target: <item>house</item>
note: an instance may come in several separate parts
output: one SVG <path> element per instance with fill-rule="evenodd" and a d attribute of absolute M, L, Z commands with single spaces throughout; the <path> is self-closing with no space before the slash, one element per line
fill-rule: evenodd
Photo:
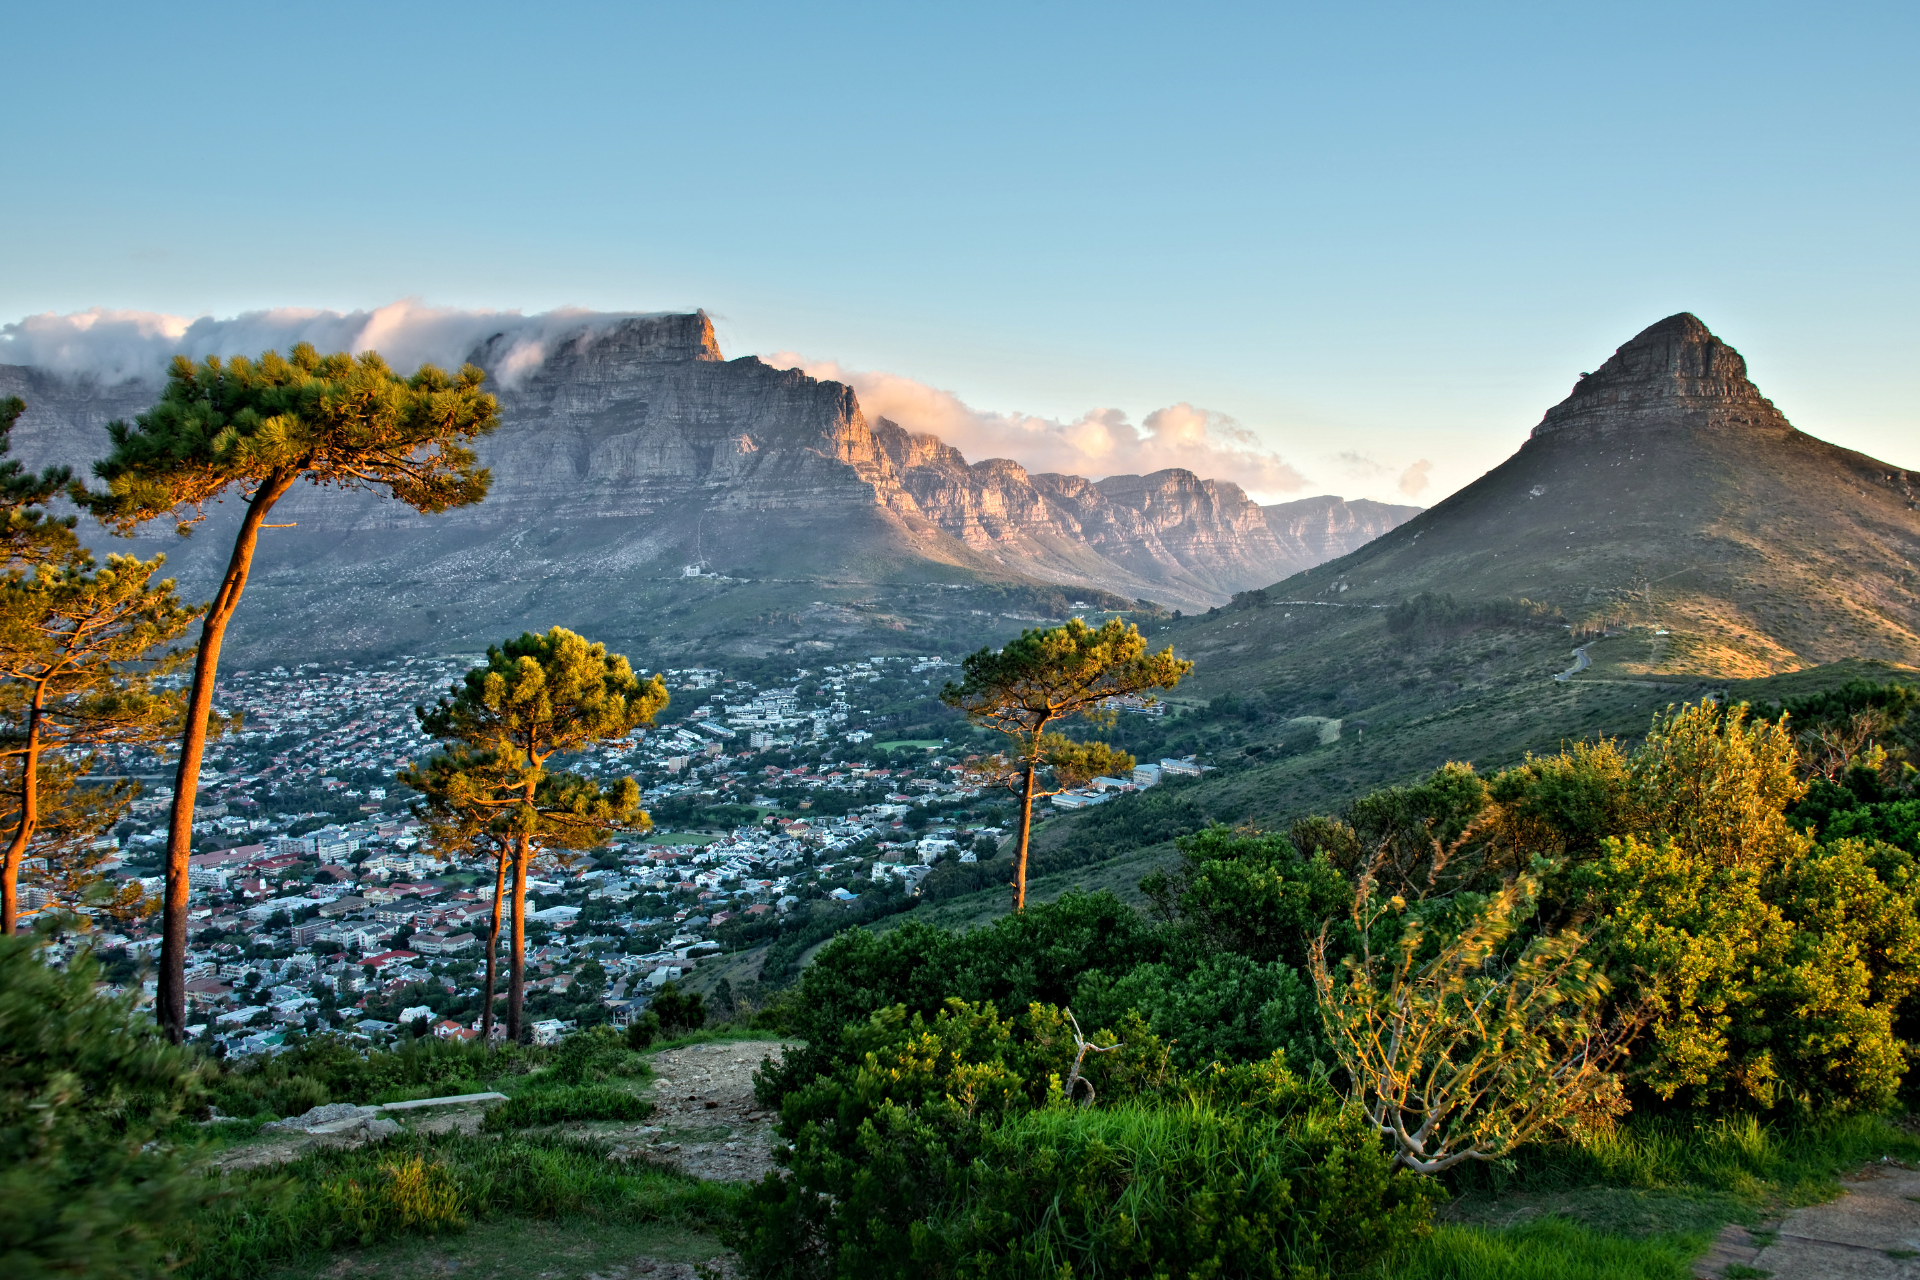
<path fill-rule="evenodd" d="M 540 1045 L 551 1045 L 559 1042 L 566 1030 L 570 1029 L 570 1023 L 557 1019 L 550 1019 L 532 1024 L 533 1043 Z"/>
<path fill-rule="evenodd" d="M 417 934 L 410 940 L 409 947 L 424 955 L 439 955 L 456 954 L 472 949 L 476 944 L 475 935 L 470 932 L 448 934 L 442 931 L 434 931 L 423 935 Z"/>
<path fill-rule="evenodd" d="M 367 956 L 362 963 L 372 967 L 377 971 L 381 971 L 391 966 L 404 965 L 420 957 L 414 952 L 409 950 L 392 950 L 375 955 Z"/>

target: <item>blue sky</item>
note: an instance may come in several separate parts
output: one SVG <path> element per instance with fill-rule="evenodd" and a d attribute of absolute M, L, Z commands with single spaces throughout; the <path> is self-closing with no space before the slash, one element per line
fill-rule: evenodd
<path fill-rule="evenodd" d="M 573 5 L 69 5 L 13 6 L 6 20 L 9 96 L 0 125 L 0 320 L 100 306 L 196 316 L 291 305 L 356 310 L 414 297 L 440 307 L 636 310 L 707 307 L 730 353 L 780 353 L 929 384 L 980 411 L 1076 423 L 1101 408 L 1136 422 L 1178 404 L 1238 424 L 1300 474 L 1303 489 L 1396 499 L 1408 465 L 1430 461 L 1429 503 L 1501 460 L 1573 381 L 1646 323 L 1687 308 L 1744 352 L 1757 382 L 1804 430 L 1919 468 L 1920 266 L 1916 253 L 1920 9 L 1910 5 L 721 6 Z"/>

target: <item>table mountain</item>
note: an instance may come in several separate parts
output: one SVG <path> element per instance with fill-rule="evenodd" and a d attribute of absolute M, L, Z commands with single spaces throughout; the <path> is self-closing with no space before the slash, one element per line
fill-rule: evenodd
<path fill-rule="evenodd" d="M 1189 609 L 1222 602 L 1234 592 L 1360 544 L 1403 508 L 1327 522 L 1316 536 L 1285 532 L 1235 485 L 1176 470 L 1102 480 L 1028 472 L 1003 458 L 972 464 L 937 438 L 866 418 L 851 387 L 722 353 L 705 313 L 629 318 L 602 329 L 585 326 L 524 369 L 504 336 L 479 345 L 470 358 L 492 373 L 503 424 L 479 449 L 495 480 L 483 505 L 430 518 L 368 496 L 296 490 L 278 508 L 298 529 L 269 533 L 235 640 L 244 651 L 393 649 L 559 621 L 601 634 L 642 634 L 677 625 L 688 636 L 747 619 L 794 618 L 798 598 L 852 626 L 844 609 L 877 602 L 900 583 L 1005 588 L 1026 599 L 1054 584 L 1116 606 L 1144 597 Z M 150 404 L 158 383 L 104 384 L 0 365 L 0 394 L 20 394 L 30 406 L 16 433 L 15 454 L 33 464 L 62 460 L 82 469 L 105 443 L 99 427 Z M 142 550 L 166 549 L 190 595 L 212 589 L 233 515 L 230 504 L 192 540 L 139 539 Z M 693 606 L 680 623 L 658 619 L 721 580 L 730 586 L 726 607 Z"/>

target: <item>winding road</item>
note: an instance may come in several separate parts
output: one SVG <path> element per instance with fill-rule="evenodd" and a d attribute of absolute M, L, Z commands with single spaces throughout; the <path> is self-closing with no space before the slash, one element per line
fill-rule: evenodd
<path fill-rule="evenodd" d="M 1591 666 L 1591 662 L 1586 650 L 1588 646 L 1582 646 L 1572 650 L 1575 661 L 1574 665 L 1565 671 L 1554 674 L 1553 679 L 1557 681 L 1566 681 L 1572 676 L 1581 672 Z"/>

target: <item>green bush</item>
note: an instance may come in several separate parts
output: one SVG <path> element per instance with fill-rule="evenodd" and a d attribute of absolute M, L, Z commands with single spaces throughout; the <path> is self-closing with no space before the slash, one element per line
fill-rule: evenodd
<path fill-rule="evenodd" d="M 1324 1085 L 1293 1075 L 1280 1055 L 1258 1064 L 1216 1067 L 1183 1084 L 1169 1071 L 1166 1048 L 1137 1019 L 1087 1038 L 1093 1045 L 1121 1047 L 1081 1058 L 1094 1092 L 1070 1084 L 1078 1043 L 1065 1011 L 1037 1004 L 1015 1019 L 1001 1019 L 991 1006 L 955 1001 L 930 1020 L 895 1006 L 849 1032 L 842 1068 L 788 1095 L 780 1119 L 790 1173 L 767 1178 L 748 1195 L 736 1243 L 751 1273 L 761 1276 L 893 1276 L 919 1269 L 942 1275 L 1295 1275 L 1358 1266 L 1425 1231 L 1433 1184 L 1393 1170 L 1391 1157 L 1359 1113 L 1341 1108 Z"/>
<path fill-rule="evenodd" d="M 790 1089 L 837 1068 L 848 1029 L 862 1027 L 875 1012 L 897 1004 L 931 1017 L 951 999 L 991 1002 L 1003 1016 L 1014 1016 L 1034 1003 L 1069 1005 L 1090 972 L 1123 973 L 1144 962 L 1167 958 L 1167 940 L 1145 918 L 1110 894 L 1067 893 L 1060 899 L 958 934 L 912 922 L 879 936 L 860 929 L 837 936 L 807 968 L 785 1011 L 785 1031 L 806 1044 L 756 1080 L 762 1102 L 772 1106 Z"/>
<path fill-rule="evenodd" d="M 133 1012 L 130 999 L 106 999 L 94 993 L 96 966 L 85 952 L 63 971 L 44 964 L 40 940 L 30 936 L 0 937 L 0 1257 L 9 1280 L 59 1276 L 111 1277 L 156 1275 L 164 1271 L 162 1229 L 209 1190 L 184 1173 L 174 1144 L 155 1139 L 198 1100 L 205 1070 L 192 1051 L 170 1045 L 150 1020 Z"/>
<path fill-rule="evenodd" d="M 771 1175 L 748 1196 L 737 1243 L 752 1270 L 761 1275 L 896 1275 L 914 1260 L 923 1220 L 943 1204 L 979 1152 L 987 1129 L 1006 1116 L 1048 1104 L 1061 1105 L 1077 1047 L 1064 1012 L 1038 1003 L 1016 1018 L 1002 1019 L 991 1005 L 951 1000 L 931 1019 L 896 1005 L 847 1030 L 847 1052 L 834 1071 L 786 1095 L 779 1130 L 792 1146 L 780 1156 L 791 1176 Z M 1096 1031 L 1093 1042 L 1125 1048 L 1085 1055 L 1084 1072 L 1102 1102 L 1157 1093 L 1171 1084 L 1165 1049 L 1135 1018 L 1118 1036 Z"/>
<path fill-rule="evenodd" d="M 703 997 L 698 993 L 682 993 L 675 983 L 670 981 L 664 984 L 652 1000 L 648 1011 L 658 1020 L 659 1034 L 666 1037 L 700 1029 L 706 1025 L 708 1016 Z"/>
<path fill-rule="evenodd" d="M 294 1037 L 286 1051 L 272 1056 L 263 1055 L 228 1063 L 211 1087 L 211 1105 L 228 1114 L 292 1116 L 328 1102 L 366 1103 L 448 1095 L 479 1090 L 481 1080 L 528 1070 L 543 1060 L 546 1050 L 501 1045 L 491 1052 L 481 1044 L 424 1037 L 393 1051 L 365 1050 L 334 1034 Z"/>
<path fill-rule="evenodd" d="M 567 1036 L 551 1052 L 546 1069 L 535 1078 L 537 1088 L 551 1084 L 574 1085 L 599 1083 L 616 1078 L 645 1077 L 651 1073 L 643 1058 L 634 1052 L 623 1035 L 609 1027 L 599 1026 Z"/>
<path fill-rule="evenodd" d="M 1195 1099 L 1172 1105 L 1129 1105 L 1114 1109 L 1050 1109 L 1017 1116 L 989 1133 L 958 1207 L 930 1221 L 921 1261 L 954 1261 L 965 1275 L 1044 1278 L 1068 1275 L 1291 1277 L 1355 1272 L 1425 1234 L 1436 1190 L 1431 1182 L 1393 1171 L 1392 1161 L 1359 1113 L 1328 1106 L 1282 1119 L 1221 1109 Z"/>
<path fill-rule="evenodd" d="M 655 1108 L 650 1100 L 623 1089 L 607 1085 L 572 1085 L 530 1090 L 488 1110 L 481 1125 L 484 1132 L 498 1132 L 584 1120 L 639 1120 L 650 1116 Z"/>

